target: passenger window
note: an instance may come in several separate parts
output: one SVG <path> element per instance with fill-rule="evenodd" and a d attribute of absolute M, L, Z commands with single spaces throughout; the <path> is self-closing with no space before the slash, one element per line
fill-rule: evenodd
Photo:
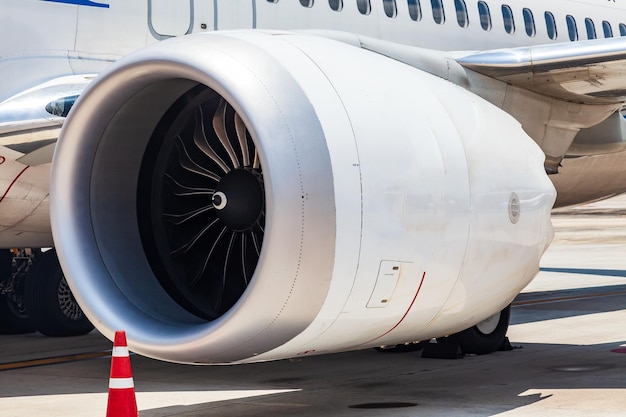
<path fill-rule="evenodd" d="M 626 36 L 626 25 L 624 23 L 620 23 L 619 26 L 620 36 Z"/>
<path fill-rule="evenodd" d="M 341 11 L 343 7 L 343 0 L 329 0 L 329 4 L 331 9 L 334 11 Z"/>
<path fill-rule="evenodd" d="M 613 37 L 613 33 L 612 28 L 610 22 L 609 22 L 605 20 L 605 21 L 602 22 L 603 31 L 604 35 L 605 38 L 609 38 Z"/>
<path fill-rule="evenodd" d="M 523 12 L 523 16 L 525 25 L 525 29 L 528 36 L 533 38 L 536 34 L 536 30 L 533 13 L 530 9 L 524 7 Z"/>
<path fill-rule="evenodd" d="M 557 33 L 556 22 L 554 16 L 551 12 L 546 11 L 544 15 L 545 17 L 546 27 L 548 35 L 551 40 L 556 40 L 557 38 Z"/>
<path fill-rule="evenodd" d="M 492 22 L 489 7 L 487 3 L 483 1 L 479 1 L 478 6 L 480 21 L 482 29 L 486 31 L 490 31 L 492 27 Z"/>
<path fill-rule="evenodd" d="M 512 34 L 515 32 L 515 27 L 513 13 L 511 7 L 507 5 L 502 5 L 502 12 L 504 24 L 505 29 L 507 33 Z"/>
<path fill-rule="evenodd" d="M 577 41 L 578 39 L 578 34 L 576 22 L 574 17 L 570 15 L 566 15 L 566 19 L 568 30 L 569 37 L 570 41 Z"/>
<path fill-rule="evenodd" d="M 277 0 L 267 0 L 267 2 L 272 3 L 276 3 L 279 1 Z"/>
<path fill-rule="evenodd" d="M 369 15 L 371 12 L 371 7 L 370 0 L 357 0 L 357 4 L 359 12 L 364 15 Z"/>
<path fill-rule="evenodd" d="M 383 0 L 383 5 L 385 13 L 389 18 L 395 18 L 397 14 L 397 11 L 396 0 Z"/>
<path fill-rule="evenodd" d="M 467 8 L 464 0 L 455 0 L 455 7 L 456 11 L 457 21 L 460 27 L 467 27 L 469 22 Z"/>
<path fill-rule="evenodd" d="M 301 5 L 305 7 L 309 8 L 313 6 L 314 0 L 300 0 Z"/>
<path fill-rule="evenodd" d="M 586 17 L 585 21 L 585 25 L 588 39 L 596 39 L 597 37 L 595 26 L 595 25 L 592 19 Z"/>
<path fill-rule="evenodd" d="M 444 12 L 442 0 L 431 0 L 431 2 L 433 17 L 434 21 L 438 24 L 443 24 L 445 21 L 445 12 Z"/>
<path fill-rule="evenodd" d="M 422 17 L 420 1 L 418 0 L 408 0 L 408 6 L 410 18 L 415 21 L 420 21 Z"/>

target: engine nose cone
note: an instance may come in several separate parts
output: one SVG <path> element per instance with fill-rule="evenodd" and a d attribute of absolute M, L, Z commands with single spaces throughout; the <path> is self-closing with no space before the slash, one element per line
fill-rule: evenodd
<path fill-rule="evenodd" d="M 217 192 L 215 194 L 214 192 L 212 199 L 213 207 L 217 210 L 221 210 L 225 208 L 227 204 L 227 199 L 223 192 Z"/>
<path fill-rule="evenodd" d="M 217 186 L 212 201 L 217 213 L 218 218 L 229 228 L 236 231 L 242 231 L 250 229 L 258 220 L 262 212 L 264 204 L 264 195 L 262 181 L 260 177 L 252 171 L 244 169 L 238 169 L 230 172 L 223 177 Z"/>

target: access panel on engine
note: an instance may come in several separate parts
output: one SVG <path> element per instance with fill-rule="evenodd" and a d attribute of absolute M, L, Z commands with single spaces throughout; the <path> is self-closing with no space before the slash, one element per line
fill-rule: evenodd
<path fill-rule="evenodd" d="M 368 308 L 383 308 L 387 306 L 390 301 L 399 279 L 403 263 L 395 261 L 381 261 L 376 284 L 367 305 Z"/>

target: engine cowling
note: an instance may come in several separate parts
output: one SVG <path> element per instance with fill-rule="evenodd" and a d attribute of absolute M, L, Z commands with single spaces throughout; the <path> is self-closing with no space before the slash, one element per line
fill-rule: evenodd
<path fill-rule="evenodd" d="M 379 55 L 326 39 L 291 33 L 245 31 L 190 36 L 159 43 L 122 59 L 87 88 L 67 119 L 53 161 L 51 200 L 52 228 L 60 260 L 79 303 L 94 325 L 109 338 L 117 328 L 126 330 L 131 349 L 147 356 L 183 363 L 225 363 L 259 361 L 389 344 L 444 335 L 472 326 L 507 305 L 538 271 L 538 261 L 553 236 L 549 215 L 556 194 L 543 169 L 543 154 L 513 118 L 460 87 Z"/>

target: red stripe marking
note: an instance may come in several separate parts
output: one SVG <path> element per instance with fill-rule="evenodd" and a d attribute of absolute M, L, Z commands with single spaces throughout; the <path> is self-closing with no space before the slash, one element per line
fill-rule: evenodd
<path fill-rule="evenodd" d="M 611 352 L 616 353 L 626 354 L 626 348 L 619 348 L 611 350 Z"/>
<path fill-rule="evenodd" d="M 138 416 L 138 411 L 134 389 L 127 389 L 119 390 L 115 389 L 113 390 L 109 390 L 107 404 L 106 416 Z"/>
<path fill-rule="evenodd" d="M 16 176 L 0 199 L 0 203 L 2 202 L 9 192 L 14 185 L 20 177 L 29 167 L 30 166 L 27 166 Z"/>
<path fill-rule="evenodd" d="M 130 359 L 129 357 L 113 357 L 111 367 L 110 378 L 128 378 L 132 377 L 132 373 Z"/>
<path fill-rule="evenodd" d="M 114 346 L 121 347 L 127 347 L 126 333 L 122 330 L 118 330 L 115 334 L 114 342 Z"/>
<path fill-rule="evenodd" d="M 363 344 L 368 344 L 385 336 L 390 333 L 394 330 L 402 323 L 409 313 L 413 306 L 419 294 L 423 284 L 425 278 L 426 272 L 424 272 L 419 286 L 415 295 L 410 305 L 407 310 L 397 324 L 394 326 L 389 330 L 383 334 L 375 338 L 370 340 Z"/>

